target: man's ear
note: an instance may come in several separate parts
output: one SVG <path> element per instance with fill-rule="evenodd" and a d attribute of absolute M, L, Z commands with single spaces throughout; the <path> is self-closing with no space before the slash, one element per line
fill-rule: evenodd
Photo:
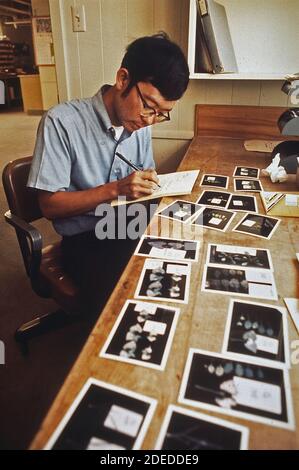
<path fill-rule="evenodd" d="M 128 70 L 125 68 L 121 68 L 117 71 L 116 78 L 116 87 L 118 91 L 124 92 L 128 85 L 130 81 L 130 78 Z"/>

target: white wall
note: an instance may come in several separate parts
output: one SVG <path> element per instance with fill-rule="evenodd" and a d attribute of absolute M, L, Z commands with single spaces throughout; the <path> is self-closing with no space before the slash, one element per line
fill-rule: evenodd
<path fill-rule="evenodd" d="M 125 50 L 126 45 L 136 38 L 162 30 L 166 31 L 175 42 L 179 43 L 187 55 L 189 0 L 50 0 L 50 7 L 54 39 L 58 83 L 60 99 L 64 100 L 93 95 L 103 83 L 114 83 L 114 77 Z M 194 124 L 194 107 L 196 103 L 207 104 L 231 104 L 271 106 L 289 106 L 287 96 L 280 91 L 281 81 L 253 81 L 249 82 L 228 80 L 192 80 L 188 90 L 171 115 L 171 121 L 154 127 L 154 150 L 158 165 L 165 171 L 174 169 L 180 160 L 193 134 Z M 78 6 L 83 4 L 86 8 L 87 33 L 72 33 L 71 5 Z"/>

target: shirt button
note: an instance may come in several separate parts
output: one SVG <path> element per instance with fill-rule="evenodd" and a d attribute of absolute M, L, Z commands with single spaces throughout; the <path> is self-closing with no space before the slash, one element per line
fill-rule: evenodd
<path fill-rule="evenodd" d="M 115 174 L 118 175 L 119 175 L 121 170 L 119 169 L 121 168 L 115 168 L 114 171 Z"/>

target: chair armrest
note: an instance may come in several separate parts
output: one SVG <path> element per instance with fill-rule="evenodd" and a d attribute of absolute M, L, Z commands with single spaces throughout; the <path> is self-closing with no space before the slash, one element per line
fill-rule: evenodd
<path fill-rule="evenodd" d="M 42 246 L 42 237 L 40 233 L 36 228 L 19 217 L 11 213 L 11 211 L 7 211 L 4 215 L 6 222 L 14 227 L 17 233 L 18 238 L 26 270 L 29 277 L 33 280 L 35 276 L 39 273 L 40 264 L 41 260 Z M 27 241 L 28 239 L 30 244 L 30 249 L 29 249 Z"/>

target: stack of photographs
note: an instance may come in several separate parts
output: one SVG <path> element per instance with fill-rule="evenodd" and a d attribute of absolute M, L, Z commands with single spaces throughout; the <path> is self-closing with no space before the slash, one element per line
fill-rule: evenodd
<path fill-rule="evenodd" d="M 206 264 L 204 268 L 202 282 L 202 291 L 229 295 L 233 294 L 245 297 L 252 297 L 271 300 L 277 300 L 277 291 L 273 274 L 273 265 L 269 251 L 264 249 L 257 249 L 250 247 L 244 247 L 225 245 L 217 245 L 209 244 L 208 247 Z"/>
<path fill-rule="evenodd" d="M 199 257 L 200 243 L 199 241 L 182 239 L 152 236 L 148 235 L 143 235 L 140 240 L 137 246 L 134 254 L 136 255 L 154 258 L 173 260 L 184 260 L 192 262 L 197 262 Z"/>
<path fill-rule="evenodd" d="M 283 365 L 276 363 L 272 365 L 247 358 L 242 359 L 231 354 L 222 354 L 196 349 L 190 349 L 183 376 L 178 401 L 183 404 L 246 419 L 273 426 L 291 430 L 295 429 L 294 417 L 288 369 Z"/>
<path fill-rule="evenodd" d="M 89 378 L 74 401 L 64 417 L 45 446 L 46 450 L 52 449 L 57 450 L 111 450 L 115 451 L 122 450 L 140 449 L 157 404 L 156 400 L 134 392 L 95 379 Z"/>
<path fill-rule="evenodd" d="M 128 300 L 119 315 L 116 322 L 105 343 L 100 353 L 100 357 L 106 358 L 160 370 L 164 370 L 166 365 L 180 311 L 178 308 L 163 306 L 148 302 Z"/>
<path fill-rule="evenodd" d="M 248 446 L 249 431 L 246 427 L 239 425 L 214 417 L 178 406 L 170 405 L 167 410 L 159 436 L 155 446 L 155 450 L 246 450 Z"/>
<path fill-rule="evenodd" d="M 183 303 L 188 303 L 189 295 L 191 272 L 191 267 L 190 263 L 163 261 L 165 260 L 146 259 L 143 268 L 136 290 L 134 297 L 140 299 L 174 302 Z"/>

